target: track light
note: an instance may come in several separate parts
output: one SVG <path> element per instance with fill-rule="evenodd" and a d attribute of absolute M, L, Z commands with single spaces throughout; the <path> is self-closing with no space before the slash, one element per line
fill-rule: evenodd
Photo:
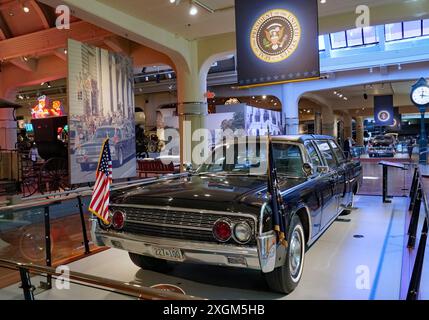
<path fill-rule="evenodd" d="M 198 8 L 194 5 L 192 4 L 190 9 L 189 14 L 193 16 L 197 15 L 198 11 Z"/>
<path fill-rule="evenodd" d="M 51 88 L 51 86 L 50 82 L 48 82 L 46 83 L 48 88 Z"/>
<path fill-rule="evenodd" d="M 24 12 L 25 13 L 29 13 L 30 12 L 30 8 L 28 6 L 24 5 L 23 4 L 22 8 Z"/>

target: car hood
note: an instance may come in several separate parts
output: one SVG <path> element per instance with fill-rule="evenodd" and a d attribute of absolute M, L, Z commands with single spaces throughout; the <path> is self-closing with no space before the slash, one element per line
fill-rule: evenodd
<path fill-rule="evenodd" d="M 111 200 L 112 204 L 163 206 L 198 209 L 199 210 L 207 210 L 250 213 L 258 214 L 263 203 L 267 200 L 266 193 L 267 182 L 265 177 L 257 176 L 246 176 L 194 175 L 187 177 L 183 177 L 155 183 L 139 187 L 130 188 L 112 193 Z M 282 183 L 281 189 L 290 188 L 303 181 L 299 179 L 289 179 Z"/>

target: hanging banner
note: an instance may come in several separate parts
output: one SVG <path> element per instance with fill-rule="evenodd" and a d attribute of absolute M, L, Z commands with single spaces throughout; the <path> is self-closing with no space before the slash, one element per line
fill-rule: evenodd
<path fill-rule="evenodd" d="M 237 64 L 239 85 L 244 87 L 314 78 L 320 77 L 318 41 L 318 5 L 317 0 L 235 0 L 237 47 Z"/>
<path fill-rule="evenodd" d="M 393 95 L 387 95 L 383 96 L 374 96 L 374 109 L 375 121 L 375 125 L 380 126 L 390 126 L 394 125 L 394 116 L 393 99 Z"/>

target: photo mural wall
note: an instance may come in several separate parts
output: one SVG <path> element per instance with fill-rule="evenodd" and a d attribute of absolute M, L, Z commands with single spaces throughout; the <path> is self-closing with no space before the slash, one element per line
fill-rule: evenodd
<path fill-rule="evenodd" d="M 109 138 L 113 165 L 113 179 L 136 177 L 136 161 L 134 83 L 133 72 L 133 63 L 132 58 L 72 40 L 68 41 L 68 62 L 69 74 L 68 78 L 70 142 L 69 148 L 71 184 L 77 184 L 94 182 L 96 169 L 102 144 L 105 138 Z"/>

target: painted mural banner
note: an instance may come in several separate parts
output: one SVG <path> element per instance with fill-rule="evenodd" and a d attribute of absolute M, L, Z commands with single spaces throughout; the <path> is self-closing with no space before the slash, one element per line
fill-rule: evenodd
<path fill-rule="evenodd" d="M 71 184 L 91 183 L 95 181 L 95 172 L 104 138 L 110 138 L 110 146 L 113 165 L 113 179 L 120 179 L 136 177 L 136 154 L 134 86 L 133 67 L 132 59 L 126 56 L 72 40 L 68 41 L 68 66 L 69 121 L 70 138 L 69 148 Z"/>
<path fill-rule="evenodd" d="M 319 53 L 318 44 L 318 5 L 317 0 L 263 0 L 235 0 L 236 16 L 237 51 L 237 64 L 239 85 L 245 87 L 265 84 L 286 82 L 320 77 Z"/>

